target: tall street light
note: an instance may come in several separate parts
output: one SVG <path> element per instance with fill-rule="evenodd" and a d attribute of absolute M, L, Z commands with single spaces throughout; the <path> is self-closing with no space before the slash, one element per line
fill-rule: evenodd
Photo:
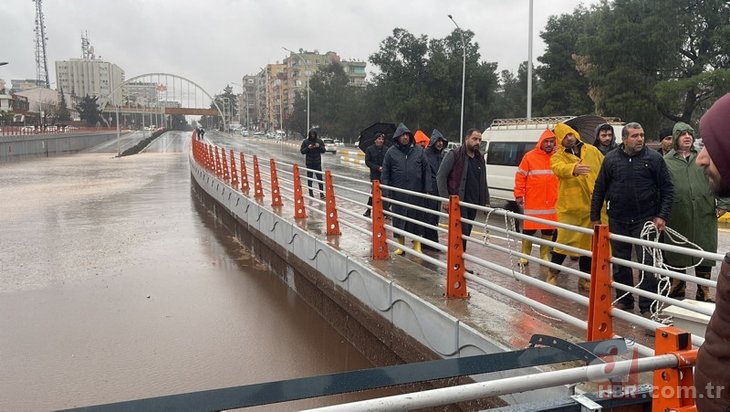
<path fill-rule="evenodd" d="M 463 31 L 450 14 L 449 13 L 448 17 L 455 25 L 459 31 L 461 37 L 462 43 L 463 53 L 462 76 L 461 108 L 460 139 L 464 139 L 464 107 L 465 85 L 465 75 L 466 53 L 466 46 Z"/>
<path fill-rule="evenodd" d="M 305 136 L 308 135 L 310 128 L 310 96 L 309 79 L 309 75 L 306 75 L 306 89 L 307 95 L 306 108 L 307 120 L 306 125 Z M 291 53 L 299 58 L 300 64 L 306 64 L 300 53 L 295 52 L 287 48 L 282 46 L 282 49 Z"/>

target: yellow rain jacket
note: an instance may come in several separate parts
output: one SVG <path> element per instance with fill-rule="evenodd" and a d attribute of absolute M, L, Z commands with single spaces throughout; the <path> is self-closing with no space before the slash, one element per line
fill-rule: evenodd
<path fill-rule="evenodd" d="M 579 133 L 564 123 L 558 123 L 554 128 L 558 150 L 551 158 L 551 169 L 558 179 L 559 183 L 556 210 L 558 222 L 589 228 L 592 228 L 590 217 L 591 200 L 597 176 L 602 164 L 604 156 L 595 146 L 583 143 Z M 563 244 L 587 250 L 591 249 L 592 243 L 591 236 L 564 229 L 558 228 L 557 243 Z M 566 150 L 561 144 L 565 136 L 571 132 L 578 140 L 579 152 L 580 157 Z M 576 166 L 581 159 L 583 165 L 590 166 L 590 172 L 586 175 L 577 176 L 573 175 Z M 573 253 L 555 247 L 556 252 L 571 256 L 577 256 Z M 604 208 L 602 215 L 602 222 L 607 221 Z"/>

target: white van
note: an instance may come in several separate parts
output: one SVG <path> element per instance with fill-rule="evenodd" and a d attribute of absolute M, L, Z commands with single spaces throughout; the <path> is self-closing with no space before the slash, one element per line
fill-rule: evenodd
<path fill-rule="evenodd" d="M 528 119 L 524 118 L 506 119 L 495 119 L 489 128 L 484 131 L 482 135 L 483 140 L 486 144 L 485 157 L 490 197 L 507 201 L 509 209 L 514 208 L 514 197 L 513 193 L 515 173 L 525 153 L 534 148 L 541 135 L 546 128 L 554 129 L 555 124 L 575 118 L 577 116 L 563 116 L 561 117 L 544 117 Z M 616 142 L 621 143 L 621 130 L 623 125 L 618 118 L 606 118 L 606 123 L 613 125 Z M 580 136 L 588 144 L 592 144 L 594 136 Z"/>

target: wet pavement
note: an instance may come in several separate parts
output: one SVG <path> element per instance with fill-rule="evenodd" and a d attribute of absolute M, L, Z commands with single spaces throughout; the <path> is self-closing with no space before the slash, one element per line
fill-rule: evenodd
<path fill-rule="evenodd" d="M 0 244 L 0 358 L 0 410 L 48 410 L 361 369 L 372 365 L 281 281 L 273 281 L 260 262 L 191 198 L 188 159 L 189 133 L 167 133 L 143 154 L 115 159 L 116 150 L 18 161 L 0 164 Z M 336 397 L 277 405 L 276 410 L 293 410 L 356 399 L 351 397 Z"/>

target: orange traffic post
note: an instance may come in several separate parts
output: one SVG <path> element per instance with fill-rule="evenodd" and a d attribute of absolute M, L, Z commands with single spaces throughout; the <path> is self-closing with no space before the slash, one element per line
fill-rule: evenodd
<path fill-rule="evenodd" d="M 672 411 L 683 412 L 696 411 L 695 400 L 696 390 L 694 386 L 693 366 L 696 362 L 698 350 L 692 348 L 691 334 L 673 326 L 656 329 L 655 346 L 655 355 L 674 354 L 679 362 L 676 368 L 668 368 L 655 370 L 653 374 L 653 390 L 652 411 Z"/>
<path fill-rule="evenodd" d="M 384 218 L 382 197 L 379 180 L 374 180 L 372 183 L 372 210 L 371 214 L 372 220 L 372 258 L 375 260 L 384 260 L 389 258 L 387 243 L 387 234 L 385 230 L 385 223 Z"/>
<path fill-rule="evenodd" d="M 214 169 L 214 158 L 212 148 L 212 146 L 207 143 L 205 143 L 206 149 L 206 167 L 209 172 L 212 172 Z"/>
<path fill-rule="evenodd" d="M 272 196 L 272 201 L 271 206 L 273 207 L 284 206 L 281 198 L 278 180 L 275 163 L 275 161 L 272 157 L 270 160 L 271 188 Z"/>
<path fill-rule="evenodd" d="M 230 152 L 230 159 L 231 179 L 231 183 L 232 187 L 236 190 L 239 190 L 239 184 L 237 171 L 235 159 L 235 153 L 233 149 L 231 149 Z"/>
<path fill-rule="evenodd" d="M 464 252 L 463 248 L 460 209 L 458 196 L 452 195 L 449 200 L 449 215 L 448 238 L 447 275 L 446 298 L 467 298 L 468 294 L 464 274 L 465 270 L 463 254 Z"/>
<path fill-rule="evenodd" d="M 215 173 L 218 178 L 222 178 L 222 169 L 220 161 L 220 157 L 219 150 L 217 146 L 214 146 L 215 156 Z"/>
<path fill-rule="evenodd" d="M 247 194 L 249 193 L 250 189 L 248 180 L 246 164 L 245 162 L 244 153 L 240 151 L 239 155 L 240 155 L 241 177 L 241 187 L 243 192 Z"/>
<path fill-rule="evenodd" d="M 297 164 L 293 164 L 294 192 L 295 205 L 294 209 L 295 213 L 294 217 L 297 219 L 306 218 L 306 210 L 304 204 L 304 200 L 302 188 L 301 183 L 299 167 Z"/>
<path fill-rule="evenodd" d="M 230 182 L 230 176 L 229 172 L 227 156 L 224 148 L 221 148 L 221 163 L 223 174 L 223 180 L 226 182 Z"/>
<path fill-rule="evenodd" d="M 330 170 L 325 170 L 325 180 L 326 194 L 325 198 L 326 204 L 326 223 L 327 227 L 326 232 L 327 235 L 341 235 L 341 231 L 340 231 L 337 212 L 332 178 Z"/>
<path fill-rule="evenodd" d="M 254 179 L 254 198 L 256 199 L 263 200 L 264 198 L 259 167 L 257 156 L 253 155 Z"/>
<path fill-rule="evenodd" d="M 605 224 L 595 225 L 592 243 L 592 262 L 589 301 L 587 340 L 592 341 L 611 339 L 614 335 L 611 312 L 611 286 L 612 276 L 610 270 L 610 259 L 611 255 L 608 226 Z"/>

